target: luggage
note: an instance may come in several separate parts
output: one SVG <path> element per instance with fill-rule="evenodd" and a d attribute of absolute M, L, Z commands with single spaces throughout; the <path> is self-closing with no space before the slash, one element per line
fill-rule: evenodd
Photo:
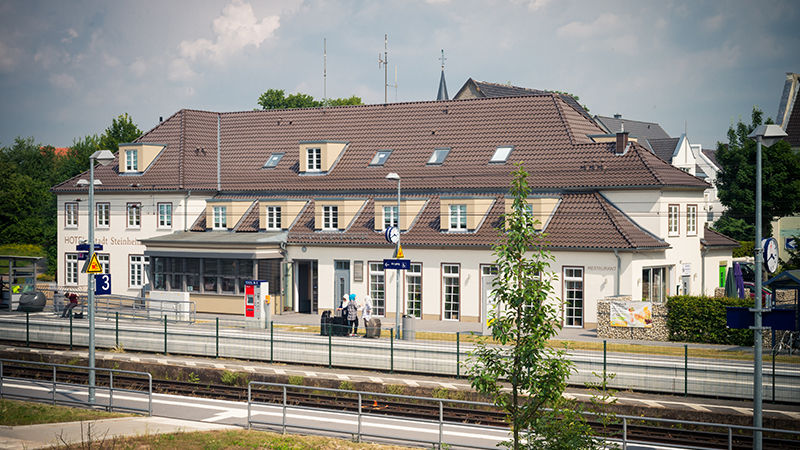
<path fill-rule="evenodd" d="M 325 336 L 329 334 L 330 325 L 332 322 L 331 315 L 331 311 L 324 311 L 321 316 L 320 327 L 320 335 Z"/>
<path fill-rule="evenodd" d="M 366 328 L 366 332 L 365 337 L 370 338 L 379 338 L 381 334 L 381 328 L 382 324 L 379 318 L 371 318 L 365 323 Z"/>
<path fill-rule="evenodd" d="M 346 318 L 342 316 L 338 316 L 333 318 L 333 336 L 347 336 L 348 334 L 349 324 Z"/>

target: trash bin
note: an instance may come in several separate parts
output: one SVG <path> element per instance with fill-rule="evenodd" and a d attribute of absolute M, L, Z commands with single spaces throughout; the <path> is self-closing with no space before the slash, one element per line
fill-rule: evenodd
<path fill-rule="evenodd" d="M 402 340 L 413 341 L 415 340 L 415 317 L 410 315 L 403 315 L 402 320 Z"/>

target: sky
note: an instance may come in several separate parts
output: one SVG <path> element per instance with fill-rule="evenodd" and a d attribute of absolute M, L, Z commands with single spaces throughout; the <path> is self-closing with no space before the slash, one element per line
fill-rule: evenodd
<path fill-rule="evenodd" d="M 144 132 L 184 107 L 223 112 L 255 109 L 259 95 L 271 88 L 323 97 L 323 40 L 327 39 L 327 97 L 360 96 L 365 103 L 384 103 L 384 71 L 378 63 L 388 33 L 389 102 L 435 100 L 441 71 L 441 50 L 445 55 L 445 77 L 452 97 L 468 78 L 538 89 L 566 91 L 577 95 L 591 113 L 659 123 L 674 138 L 688 130 L 689 141 L 711 148 L 725 139 L 728 127 L 740 118 L 747 120 L 754 105 L 774 119 L 787 72 L 800 72 L 800 1 L 702 1 L 410 0 L 402 1 L 292 0 L 270 1 L 242 0 L 0 1 L 0 146 L 12 145 L 16 137 L 32 137 L 41 144 L 63 147 L 89 135 L 102 133 L 114 117 L 127 112 Z"/>

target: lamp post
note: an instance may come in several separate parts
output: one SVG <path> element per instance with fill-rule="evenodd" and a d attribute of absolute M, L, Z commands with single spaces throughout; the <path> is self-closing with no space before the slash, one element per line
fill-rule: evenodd
<path fill-rule="evenodd" d="M 91 274 L 87 274 L 87 288 L 88 310 L 89 334 L 89 404 L 95 403 L 95 317 L 94 290 L 94 278 Z M 89 261 L 93 260 L 94 254 L 94 230 L 95 226 L 94 211 L 95 207 L 94 200 L 94 191 L 95 187 L 94 172 L 94 166 L 97 161 L 103 165 L 107 165 L 114 160 L 114 156 L 112 152 L 108 150 L 99 150 L 90 155 L 90 170 L 89 193 L 88 231 Z"/>
<path fill-rule="evenodd" d="M 754 388 L 753 427 L 762 428 L 762 399 L 763 395 L 762 376 L 762 351 L 763 344 L 762 321 L 762 268 L 763 264 L 762 231 L 762 143 L 770 146 L 787 135 L 779 126 L 774 124 L 766 125 L 762 124 L 753 131 L 748 137 L 756 139 L 756 181 L 755 204 L 755 292 L 754 325 Z M 761 430 L 754 430 L 754 450 L 762 450 L 762 434 Z"/>
<path fill-rule="evenodd" d="M 400 242 L 400 225 L 399 221 L 400 211 L 400 198 L 401 189 L 400 184 L 401 180 L 399 175 L 393 172 L 386 175 L 386 179 L 391 180 L 397 180 L 397 212 L 396 219 L 398 231 L 398 237 L 396 245 L 395 257 L 399 256 Z M 401 283 L 400 279 L 401 271 L 399 268 L 396 275 L 396 304 L 395 333 L 396 338 L 400 338 L 400 326 L 401 304 Z"/>

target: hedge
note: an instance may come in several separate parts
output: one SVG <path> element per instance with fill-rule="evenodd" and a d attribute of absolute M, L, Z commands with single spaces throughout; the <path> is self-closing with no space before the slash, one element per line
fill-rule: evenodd
<path fill-rule="evenodd" d="M 750 299 L 683 296 L 668 297 L 667 304 L 668 309 L 667 318 L 667 325 L 670 341 L 749 346 L 753 346 L 753 331 L 748 329 L 730 329 L 726 327 L 726 306 L 752 307 L 754 303 Z"/>

